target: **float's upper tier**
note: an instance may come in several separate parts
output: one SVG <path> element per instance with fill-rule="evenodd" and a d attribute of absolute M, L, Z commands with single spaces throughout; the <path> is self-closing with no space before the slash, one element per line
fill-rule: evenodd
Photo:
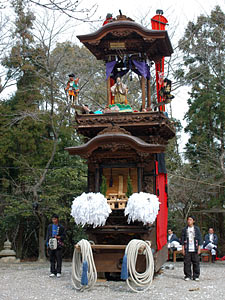
<path fill-rule="evenodd" d="M 153 61 L 157 61 L 165 56 L 170 56 L 173 52 L 170 40 L 166 30 L 151 30 L 135 22 L 129 18 L 119 16 L 113 21 L 103 26 L 96 31 L 90 34 L 77 36 L 80 41 L 86 46 L 97 59 L 107 61 L 115 60 L 115 56 L 125 55 L 125 54 L 129 55 L 140 56 L 143 58 L 147 58 Z"/>

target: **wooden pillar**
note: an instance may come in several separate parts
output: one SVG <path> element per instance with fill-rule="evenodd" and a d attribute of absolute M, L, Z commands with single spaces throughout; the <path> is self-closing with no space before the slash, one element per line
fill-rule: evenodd
<path fill-rule="evenodd" d="M 96 193 L 100 191 L 99 180 L 100 182 L 100 177 L 99 166 L 96 166 L 95 171 L 95 191 Z"/>
<path fill-rule="evenodd" d="M 138 176 L 138 192 L 141 192 L 142 190 L 142 167 L 138 167 L 137 170 L 138 175 L 137 173 Z"/>
<path fill-rule="evenodd" d="M 107 100 L 109 106 L 111 103 L 111 92 L 110 79 L 110 75 L 107 80 Z"/>
<path fill-rule="evenodd" d="M 151 106 L 151 94 L 150 83 L 150 79 L 147 79 L 147 108 L 150 108 Z"/>
<path fill-rule="evenodd" d="M 145 100 L 146 96 L 145 87 L 145 77 L 143 76 L 141 77 L 141 81 L 142 95 L 142 109 L 146 108 L 145 107 Z"/>

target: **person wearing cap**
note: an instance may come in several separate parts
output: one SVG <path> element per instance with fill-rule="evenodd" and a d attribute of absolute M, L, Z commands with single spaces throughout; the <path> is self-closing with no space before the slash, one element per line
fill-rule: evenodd
<path fill-rule="evenodd" d="M 64 227 L 60 224 L 59 223 L 59 219 L 58 215 L 54 214 L 52 216 L 52 224 L 49 224 L 47 229 L 46 242 L 47 247 L 50 258 L 50 277 L 61 277 L 62 261 L 62 253 L 63 241 L 65 237 L 65 231 Z M 51 245 L 52 239 L 55 239 L 56 244 L 51 247 Z"/>
<path fill-rule="evenodd" d="M 72 73 L 68 75 L 69 77 L 69 81 L 67 83 L 67 87 L 66 85 L 65 91 L 68 92 L 70 100 L 72 100 L 72 105 L 74 105 L 76 100 L 77 103 L 78 101 L 79 88 L 78 81 L 79 83 L 79 78 L 76 78 L 75 80 L 75 74 Z"/>
<path fill-rule="evenodd" d="M 185 277 L 184 278 L 186 281 L 191 279 L 192 278 L 194 280 L 199 281 L 200 271 L 200 258 L 199 256 L 201 252 L 202 238 L 202 236 L 200 230 L 198 226 L 194 225 L 195 221 L 194 217 L 192 216 L 188 216 L 187 219 L 187 225 L 182 231 L 182 236 L 181 240 L 182 248 L 182 252 L 184 256 L 184 273 Z"/>

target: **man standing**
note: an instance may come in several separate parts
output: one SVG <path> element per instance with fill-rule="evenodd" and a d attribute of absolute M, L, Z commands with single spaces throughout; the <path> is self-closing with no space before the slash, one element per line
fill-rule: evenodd
<path fill-rule="evenodd" d="M 52 220 L 52 224 L 49 224 L 48 226 L 46 239 L 46 243 L 47 245 L 50 258 L 50 277 L 53 277 L 57 276 L 58 278 L 61 277 L 62 259 L 62 253 L 63 241 L 65 237 L 65 231 L 64 227 L 60 224 L 59 223 L 59 219 L 58 215 L 54 214 L 53 213 Z"/>
<path fill-rule="evenodd" d="M 181 241 L 182 247 L 182 252 L 184 256 L 184 273 L 185 277 L 184 278 L 185 280 L 189 280 L 193 277 L 193 280 L 199 281 L 200 270 L 199 255 L 201 250 L 200 247 L 202 244 L 202 238 L 201 233 L 199 227 L 195 226 L 194 224 L 195 220 L 193 216 L 189 216 L 187 219 L 187 225 L 182 231 L 182 237 Z M 192 276 L 192 272 L 191 267 L 193 267 L 193 274 Z"/>
<path fill-rule="evenodd" d="M 211 251 L 212 257 L 212 262 L 214 263 L 216 259 L 216 254 L 218 242 L 218 238 L 216 234 L 215 235 L 214 230 L 213 228 L 209 228 L 208 234 L 205 235 L 204 243 L 203 248 Z"/>

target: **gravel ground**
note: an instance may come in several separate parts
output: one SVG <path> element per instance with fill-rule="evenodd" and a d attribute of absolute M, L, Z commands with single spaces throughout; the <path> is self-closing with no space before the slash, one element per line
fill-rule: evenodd
<path fill-rule="evenodd" d="M 215 264 L 205 263 L 201 263 L 201 276 L 199 282 L 191 281 L 187 282 L 183 280 L 183 262 L 170 263 L 166 263 L 174 266 L 174 270 L 164 269 L 162 273 L 155 278 L 151 287 L 148 292 L 136 294 L 130 291 L 125 282 L 105 282 L 99 281 L 92 290 L 81 292 L 75 290 L 71 282 L 71 263 L 63 262 L 63 273 L 61 278 L 49 278 L 49 263 L 32 263 L 6 264 L 0 263 L 0 300 L 27 300 L 34 299 L 41 300 L 45 299 L 52 300 L 58 300 L 81 299 L 87 300 L 91 299 L 102 300 L 114 300 L 133 299 L 138 300 L 151 299 L 158 300 L 169 299 L 173 300 L 200 299 L 208 299 L 225 300 L 225 262 L 216 262 Z"/>

